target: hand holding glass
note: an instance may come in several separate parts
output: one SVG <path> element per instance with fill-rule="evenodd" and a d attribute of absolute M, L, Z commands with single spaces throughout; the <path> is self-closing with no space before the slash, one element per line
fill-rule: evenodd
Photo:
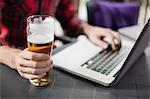
<path fill-rule="evenodd" d="M 29 16 L 27 19 L 27 34 L 28 50 L 30 51 L 38 53 L 42 53 L 47 54 L 51 56 L 52 51 L 53 47 L 54 33 L 54 18 L 50 16 L 46 15 L 32 15 L 34 16 Z M 35 85 L 36 86 L 43 86 L 48 85 L 51 80 L 50 73 L 51 72 L 47 72 L 46 76 L 45 76 L 41 79 L 30 79 L 31 84 Z M 36 60 L 32 60 L 30 61 L 34 61 Z"/>

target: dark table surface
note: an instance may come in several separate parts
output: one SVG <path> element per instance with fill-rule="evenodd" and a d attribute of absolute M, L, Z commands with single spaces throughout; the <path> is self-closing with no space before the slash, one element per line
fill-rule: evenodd
<path fill-rule="evenodd" d="M 43 87 L 35 87 L 29 83 L 29 81 L 19 76 L 19 75 L 16 70 L 13 70 L 8 67 L 4 65 L 0 64 L 0 99 L 150 99 L 150 44 L 145 50 L 141 57 L 135 62 L 131 68 L 126 74 L 120 81 L 119 83 L 112 87 L 105 87 L 93 82 L 84 79 L 66 72 L 55 68 L 52 71 L 52 77 L 53 81 L 49 86 Z"/>
<path fill-rule="evenodd" d="M 16 71 L 11 69 L 4 65 L 0 64 L 0 80 L 1 98 L 4 99 L 150 99 L 150 47 L 147 47 L 147 48 L 141 57 L 140 57 L 126 74 L 120 81 L 120 82 L 113 87 L 104 87 L 98 84 L 84 79 L 66 72 L 54 68 L 52 71 L 52 75 L 53 81 L 49 86 L 45 87 L 35 87 L 30 84 L 27 80 L 19 76 L 17 72 Z"/>

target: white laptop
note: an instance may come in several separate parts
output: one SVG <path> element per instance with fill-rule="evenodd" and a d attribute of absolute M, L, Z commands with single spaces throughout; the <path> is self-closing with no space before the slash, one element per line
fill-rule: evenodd
<path fill-rule="evenodd" d="M 150 28 L 150 22 L 148 22 L 145 26 L 143 30 L 137 40 L 135 41 L 132 39 L 122 36 L 122 48 L 118 51 L 113 52 L 111 49 L 104 50 L 91 42 L 84 36 L 80 37 L 75 43 L 71 44 L 70 45 L 70 46 L 64 49 L 53 55 L 52 59 L 55 67 L 71 73 L 84 78 L 95 82 L 101 84 L 105 86 L 110 86 L 118 82 L 131 66 L 140 55 L 141 55 L 148 44 L 149 40 Z"/>

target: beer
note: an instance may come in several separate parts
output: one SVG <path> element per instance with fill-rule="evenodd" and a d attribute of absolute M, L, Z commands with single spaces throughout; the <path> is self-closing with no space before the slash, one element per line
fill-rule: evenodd
<path fill-rule="evenodd" d="M 44 53 L 50 55 L 51 55 L 51 54 L 53 47 L 53 38 L 46 37 L 48 36 L 46 35 L 41 35 L 43 34 L 39 35 L 40 34 L 36 35 L 32 34 L 31 35 L 27 37 L 28 45 L 28 50 L 33 52 L 40 53 Z M 46 75 L 47 76 L 45 76 L 41 79 L 36 79 L 30 80 L 31 83 L 36 86 L 43 86 L 48 85 L 51 80 L 50 75 L 49 77 L 50 73 L 48 71 Z"/>
<path fill-rule="evenodd" d="M 36 53 L 44 53 L 50 55 L 51 55 L 53 47 L 54 33 L 54 21 L 53 17 L 51 17 L 47 15 L 32 15 L 34 16 L 29 16 L 27 19 L 27 36 L 28 50 Z M 52 80 L 50 74 L 50 72 L 47 72 L 45 76 L 43 78 L 39 79 L 31 79 L 29 80 L 31 84 L 35 85 L 36 86 L 44 86 L 49 84 Z M 33 61 L 38 61 L 36 60 L 30 60 Z"/>

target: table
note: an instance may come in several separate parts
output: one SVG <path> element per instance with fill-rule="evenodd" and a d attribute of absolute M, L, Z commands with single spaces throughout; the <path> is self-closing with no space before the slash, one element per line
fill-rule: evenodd
<path fill-rule="evenodd" d="M 131 68 L 121 80 L 115 86 L 111 87 L 105 87 L 101 85 L 87 80 L 64 71 L 54 68 L 52 71 L 52 77 L 53 81 L 49 86 L 43 87 L 35 87 L 28 82 L 29 81 L 25 79 L 21 77 L 20 77 L 16 70 L 13 70 L 8 67 L 4 65 L 0 64 L 0 95 L 2 99 L 150 99 L 150 46 L 148 46 L 145 50 L 141 57 L 135 62 Z"/>
<path fill-rule="evenodd" d="M 1 79 L 0 83 L 1 87 L 1 93 L 2 99 L 150 99 L 150 47 L 147 47 L 144 53 L 136 62 L 132 67 L 121 80 L 119 83 L 112 87 L 104 87 L 98 84 L 84 79 L 79 77 L 55 68 L 53 69 L 52 74 L 53 81 L 49 86 L 45 87 L 35 87 L 30 84 L 27 80 L 19 76 L 17 72 L 16 71 L 11 69 L 4 65 L 0 64 L 0 70 L 1 74 L 0 79 Z"/>

